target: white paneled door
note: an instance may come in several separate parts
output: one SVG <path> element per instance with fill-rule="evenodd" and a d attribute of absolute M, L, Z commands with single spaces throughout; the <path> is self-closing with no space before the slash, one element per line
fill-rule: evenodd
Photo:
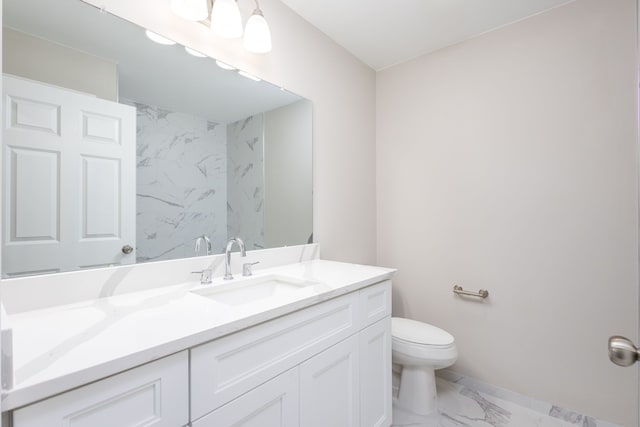
<path fill-rule="evenodd" d="M 134 108 L 88 95 L 6 75 L 3 79 L 5 123 L 3 131 L 4 164 L 3 171 L 3 219 L 2 264 L 4 277 L 75 270 L 85 268 L 133 263 L 135 259 L 135 156 L 136 116 Z"/>

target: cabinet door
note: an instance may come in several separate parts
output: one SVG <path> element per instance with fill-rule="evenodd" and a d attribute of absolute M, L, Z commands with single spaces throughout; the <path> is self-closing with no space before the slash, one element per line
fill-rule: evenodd
<path fill-rule="evenodd" d="M 358 427 L 360 414 L 359 405 L 358 335 L 354 335 L 322 352 L 300 365 L 300 427 Z"/>
<path fill-rule="evenodd" d="M 243 427 L 298 427 L 298 368 L 293 368 L 203 417 L 193 423 L 192 427 L 220 427 L 224 426 Z"/>
<path fill-rule="evenodd" d="M 392 373 L 391 348 L 391 317 L 386 317 L 367 328 L 359 334 L 360 378 L 360 414 L 362 427 L 386 427 L 391 425 L 392 395 L 391 377 Z"/>
<path fill-rule="evenodd" d="M 269 321 L 191 349 L 191 414 L 193 419 L 199 418 L 310 358 L 321 351 L 359 331 L 358 316 L 358 293 L 352 293 L 322 303 Z"/>
<path fill-rule="evenodd" d="M 14 411 L 13 416 L 13 427 L 19 427 L 174 427 L 188 424 L 188 357 L 185 351 L 59 395 Z"/>

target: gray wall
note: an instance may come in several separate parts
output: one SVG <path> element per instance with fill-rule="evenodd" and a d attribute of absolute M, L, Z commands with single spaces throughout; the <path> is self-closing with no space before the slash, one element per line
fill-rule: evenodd
<path fill-rule="evenodd" d="M 634 0 L 581 0 L 377 73 L 377 139 L 378 263 L 400 268 L 394 283 L 394 313 L 440 325 L 455 336 L 461 356 L 453 369 L 491 383 L 629 427 L 637 426 L 637 368 L 622 369 L 607 361 L 607 337 L 618 333 L 637 338 L 638 277 L 637 210 L 636 11 Z M 484 304 L 461 299 L 451 294 L 454 283 L 470 290 L 487 289 L 492 293 Z"/>
<path fill-rule="evenodd" d="M 118 97 L 117 66 L 115 62 L 97 57 L 74 49 L 7 28 L 3 28 L 3 72 L 54 85 L 94 95 L 100 98 L 116 101 Z"/>
<path fill-rule="evenodd" d="M 312 104 L 308 101 L 302 100 L 295 103 L 264 113 L 265 165 L 265 247 L 276 247 L 306 243 L 313 229 L 312 212 L 312 171 L 310 167 L 312 160 L 312 147 L 309 143 L 312 136 Z"/>

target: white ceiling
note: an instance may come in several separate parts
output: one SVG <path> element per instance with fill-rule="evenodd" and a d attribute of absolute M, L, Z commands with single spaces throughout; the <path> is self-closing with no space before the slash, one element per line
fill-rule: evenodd
<path fill-rule="evenodd" d="M 289 7 L 373 69 L 380 70 L 462 41 L 574 0 L 352 0 L 281 0 Z"/>

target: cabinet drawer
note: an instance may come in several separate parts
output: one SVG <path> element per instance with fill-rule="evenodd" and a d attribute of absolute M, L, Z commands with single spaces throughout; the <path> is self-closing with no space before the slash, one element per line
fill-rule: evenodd
<path fill-rule="evenodd" d="M 248 426 L 273 427 L 298 427 L 299 412 L 298 391 L 298 368 L 296 367 L 282 374 L 232 401 L 194 422 L 192 427 Z"/>
<path fill-rule="evenodd" d="M 365 288 L 359 291 L 361 312 L 361 327 L 363 328 L 384 318 L 391 315 L 391 302 L 392 298 L 391 289 L 391 281 L 387 280 L 378 284 Z"/>
<path fill-rule="evenodd" d="M 191 410 L 193 419 L 200 417 L 298 364 L 331 345 L 358 331 L 360 326 L 358 320 L 358 293 L 353 293 L 295 312 L 202 345 L 191 350 Z"/>
<path fill-rule="evenodd" d="M 158 427 L 173 427 L 188 424 L 188 355 L 185 351 L 56 396 L 14 411 L 13 427 L 131 427 L 135 426 Z"/>

